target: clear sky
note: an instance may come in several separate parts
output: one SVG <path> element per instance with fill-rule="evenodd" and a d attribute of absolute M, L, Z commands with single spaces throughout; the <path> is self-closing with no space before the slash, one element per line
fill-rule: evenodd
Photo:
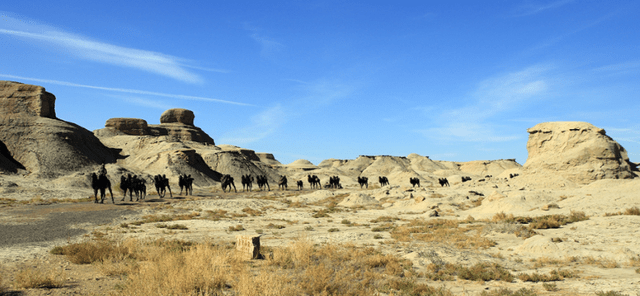
<path fill-rule="evenodd" d="M 103 128 L 107 119 L 117 117 L 143 118 L 150 124 L 158 124 L 161 113 L 170 108 L 186 108 L 195 112 L 195 124 L 220 143 L 271 153 L 284 164 L 303 158 L 316 164 L 327 158 L 354 159 L 361 155 L 386 155 L 405 156 L 413 152 L 439 160 L 463 161 L 514 158 L 523 165 L 526 160 L 527 128 L 546 121 L 587 121 L 603 129 L 628 150 L 631 161 L 640 161 L 640 1 L 545 0 L 461 1 L 97 1 L 8 1 L 0 6 L 0 79 L 40 85 L 56 95 L 56 116 L 91 130 Z"/>

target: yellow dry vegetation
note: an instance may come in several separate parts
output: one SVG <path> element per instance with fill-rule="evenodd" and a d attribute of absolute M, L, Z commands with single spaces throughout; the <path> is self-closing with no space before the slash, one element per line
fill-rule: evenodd
<path fill-rule="evenodd" d="M 486 249 L 495 246 L 495 242 L 482 236 L 483 230 L 483 225 L 466 225 L 464 228 L 459 226 L 465 222 L 451 219 L 437 219 L 433 220 L 415 219 L 404 225 L 397 227 L 390 232 L 393 239 L 404 242 L 408 242 L 414 240 L 436 243 L 445 243 L 463 249 Z"/>
<path fill-rule="evenodd" d="M 410 261 L 394 255 L 384 254 L 374 248 L 343 244 L 318 246 L 303 238 L 295 241 L 284 247 L 266 248 L 263 252 L 267 260 L 245 260 L 235 250 L 232 244 L 196 243 L 172 240 L 141 241 L 132 239 L 120 242 L 102 240 L 70 245 L 56 248 L 52 253 L 66 255 L 71 261 L 94 264 L 107 275 L 122 276 L 122 282 L 117 285 L 114 295 L 319 295 L 372 295 L 380 292 L 392 295 L 453 295 L 446 287 L 435 288 L 422 283 L 414 272 Z M 91 260 L 73 260 L 74 256 Z M 100 250 L 101 256 L 95 256 L 96 250 Z"/>

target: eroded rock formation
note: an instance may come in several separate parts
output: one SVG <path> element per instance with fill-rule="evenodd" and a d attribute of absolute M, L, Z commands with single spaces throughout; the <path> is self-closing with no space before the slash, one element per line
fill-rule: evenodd
<path fill-rule="evenodd" d="M 55 176 L 77 171 L 98 165 L 103 162 L 116 162 L 111 150 L 106 147 L 89 131 L 75 124 L 57 119 L 55 113 L 55 96 L 45 91 L 44 87 L 7 81 L 0 81 L 0 134 L 0 139 L 5 145 L 11 157 L 28 171 L 44 176 Z"/>
<path fill-rule="evenodd" d="M 142 119 L 132 118 L 112 118 L 107 120 L 105 127 L 114 129 L 128 135 L 149 135 L 149 130 L 148 125 L 146 121 Z"/>
<path fill-rule="evenodd" d="M 175 109 L 170 109 L 163 112 L 160 118 L 160 124 L 173 123 L 180 123 L 193 126 L 195 117 L 194 113 L 190 110 L 178 108 L 173 108 Z"/>
<path fill-rule="evenodd" d="M 539 124 L 529 129 L 529 139 L 527 145 L 529 156 L 522 170 L 528 174 L 543 174 L 561 176 L 571 181 L 581 184 L 589 183 L 601 179 L 614 179 L 633 178 L 637 175 L 633 171 L 634 167 L 629 161 L 626 150 L 613 139 L 606 135 L 605 130 L 584 122 L 548 122 Z"/>

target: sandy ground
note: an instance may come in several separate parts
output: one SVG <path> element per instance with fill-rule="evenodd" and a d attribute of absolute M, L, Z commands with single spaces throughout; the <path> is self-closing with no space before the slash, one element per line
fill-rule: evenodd
<path fill-rule="evenodd" d="M 640 259 L 640 216 L 624 215 L 605 215 L 640 206 L 640 180 L 603 180 L 580 186 L 544 186 L 525 178 L 506 180 L 501 178 L 455 184 L 450 187 L 429 187 L 411 188 L 409 184 L 363 189 L 356 185 L 334 190 L 292 190 L 284 191 L 223 193 L 216 187 L 195 187 L 194 196 L 158 199 L 153 193 L 143 202 L 113 204 L 108 199 L 105 204 L 60 202 L 49 204 L 53 198 L 87 198 L 92 192 L 79 187 L 67 195 L 53 185 L 17 176 L 1 176 L 0 233 L 5 237 L 0 242 L 0 261 L 6 284 L 20 267 L 38 260 L 62 266 L 68 271 L 70 285 L 62 289 L 21 291 L 26 295 L 55 294 L 102 294 L 112 290 L 117 280 L 102 275 L 90 266 L 76 266 L 48 253 L 52 247 L 91 238 L 93 232 L 100 232 L 119 239 L 134 237 L 146 239 L 167 238 L 200 241 L 208 240 L 235 241 L 236 235 L 261 235 L 261 244 L 265 246 L 281 246 L 303 236 L 317 243 L 353 243 L 364 246 L 375 246 L 385 252 L 399 255 L 411 260 L 418 272 L 436 260 L 467 265 L 483 262 L 496 262 L 509 269 L 513 274 L 537 272 L 544 273 L 560 268 L 579 272 L 579 277 L 556 282 L 559 292 L 546 292 L 540 283 L 521 282 L 518 278 L 513 283 L 495 282 L 480 283 L 460 280 L 428 283 L 449 288 L 456 294 L 475 295 L 484 290 L 505 287 L 516 290 L 522 287 L 535 287 L 539 294 L 592 295 L 599 291 L 617 291 L 630 295 L 640 295 L 640 274 L 637 266 L 630 266 L 631 259 Z M 447 243 L 399 242 L 392 239 L 388 231 L 377 232 L 371 231 L 377 224 L 370 222 L 383 215 L 400 218 L 394 225 L 401 225 L 415 219 L 465 219 L 470 216 L 475 219 L 474 225 L 484 226 L 482 236 L 497 242 L 497 246 L 486 249 L 460 249 Z M 497 213 L 503 212 L 517 216 L 537 216 L 553 214 L 568 214 L 572 211 L 581 211 L 590 216 L 588 220 L 569 224 L 556 229 L 537 230 L 538 234 L 526 239 L 516 237 L 507 225 L 487 222 Z M 150 222 L 136 227 L 131 224 L 146 215 L 174 215 L 198 213 L 197 218 L 162 223 L 185 225 L 187 230 L 168 230 Z M 257 216 L 226 218 L 215 221 L 209 218 L 210 212 L 220 210 L 240 214 L 248 208 L 262 212 Z M 573 256 L 593 259 L 588 263 L 582 261 L 560 266 L 549 264 L 535 268 L 534 261 L 569 258 Z M 327 207 L 321 203 L 329 198 L 339 201 L 338 212 L 330 213 L 329 217 L 313 218 L 314 213 Z M 37 226 L 40 231 L 59 234 L 35 239 L 18 227 Z M 243 225 L 244 231 L 230 231 L 229 227 Z M 4 186 L 10 182 L 19 186 Z M 6 240 L 9 233 L 15 238 Z"/>

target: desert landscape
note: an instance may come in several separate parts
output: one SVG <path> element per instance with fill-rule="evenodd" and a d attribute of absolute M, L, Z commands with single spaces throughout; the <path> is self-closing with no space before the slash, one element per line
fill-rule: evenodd
<path fill-rule="evenodd" d="M 602 129 L 585 122 L 544 122 L 529 128 L 528 159 L 523 165 L 512 159 L 447 162 L 412 153 L 406 156 L 362 155 L 354 159 L 326 159 L 317 165 L 302 159 L 284 165 L 270 152 L 259 152 L 227 144 L 219 144 L 196 125 L 194 111 L 172 108 L 160 115 L 160 125 L 149 125 L 144 118 L 111 118 L 103 128 L 92 132 L 55 116 L 55 96 L 40 86 L 0 80 L 0 295 L 501 295 L 640 295 L 640 183 L 636 164 L 629 160 L 626 150 Z M 113 192 L 114 203 L 109 193 L 102 203 L 95 203 L 90 175 L 104 166 Z M 145 199 L 121 191 L 121 176 L 134 175 L 146 182 Z M 243 189 L 242 175 L 267 176 L 269 190 L 259 188 Z M 166 175 L 171 191 L 161 198 L 154 185 L 154 175 Z M 259 239 L 259 256 L 238 249 L 241 239 Z M 177 181 L 182 174 L 193 178 L 193 192 L 182 191 Z M 221 179 L 230 174 L 237 190 L 222 191 Z M 310 177 L 320 178 L 320 188 L 311 188 Z M 277 186 L 283 175 L 288 181 L 286 190 Z M 329 179 L 338 177 L 340 185 L 329 187 Z M 388 184 L 380 183 L 380 177 L 387 177 Z M 367 177 L 367 183 L 358 183 L 360 177 Z"/>

